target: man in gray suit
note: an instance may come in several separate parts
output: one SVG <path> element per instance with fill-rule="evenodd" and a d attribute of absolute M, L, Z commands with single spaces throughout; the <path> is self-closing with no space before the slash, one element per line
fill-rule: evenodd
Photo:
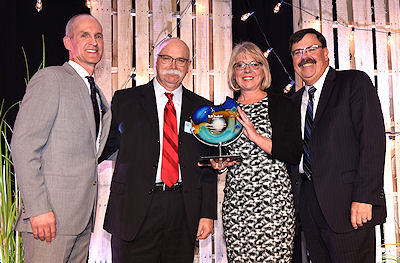
<path fill-rule="evenodd" d="M 15 170 L 22 198 L 22 206 L 15 228 L 22 232 L 26 262 L 86 262 L 91 233 L 95 216 L 97 193 L 97 160 L 103 149 L 109 130 L 111 115 L 106 99 L 100 90 L 96 86 L 92 77 L 96 64 L 101 60 L 103 49 L 102 25 L 94 18 L 86 13 L 72 17 L 66 27 L 66 35 L 63 39 L 64 45 L 69 52 L 69 61 L 62 66 L 48 67 L 35 74 L 29 83 L 16 120 L 11 145 Z"/>

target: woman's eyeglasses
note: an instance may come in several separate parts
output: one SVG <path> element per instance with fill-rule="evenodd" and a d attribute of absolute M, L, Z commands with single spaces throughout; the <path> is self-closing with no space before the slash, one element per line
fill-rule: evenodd
<path fill-rule="evenodd" d="M 247 66 L 252 70 L 258 70 L 261 66 L 262 64 L 259 62 L 251 61 L 253 62 L 245 63 L 241 62 L 239 63 L 235 63 L 233 67 L 236 71 L 244 71 Z"/>

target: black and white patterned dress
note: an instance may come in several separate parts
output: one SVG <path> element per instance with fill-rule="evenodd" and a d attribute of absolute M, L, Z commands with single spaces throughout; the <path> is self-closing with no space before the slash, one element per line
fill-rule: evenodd
<path fill-rule="evenodd" d="M 227 147 L 228 153 L 241 155 L 243 159 L 242 163 L 231 167 L 227 174 L 223 207 L 223 223 L 229 262 L 274 262 L 291 262 L 292 255 L 295 223 L 294 216 L 294 206 L 290 180 L 287 170 L 283 162 L 272 158 L 243 134 L 238 140 Z M 271 139 L 272 130 L 268 112 L 268 96 L 260 101 L 253 104 L 240 106 L 254 125 L 258 133 Z"/>

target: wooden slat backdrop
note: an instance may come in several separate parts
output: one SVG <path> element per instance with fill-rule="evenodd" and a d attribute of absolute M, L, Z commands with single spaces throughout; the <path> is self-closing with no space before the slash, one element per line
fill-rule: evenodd
<path fill-rule="evenodd" d="M 374 80 L 373 44 L 372 39 L 372 35 L 371 31 L 356 30 L 354 35 L 355 51 L 355 55 L 356 69 L 360 69 L 364 71 L 369 75 L 372 80 Z M 353 1 L 353 11 L 354 27 L 362 29 L 371 30 L 372 25 L 371 14 L 371 5 L 369 1 Z"/>
<path fill-rule="evenodd" d="M 332 20 L 333 9 L 332 1 L 319 0 L 294 0 L 293 5 L 300 6 L 313 15 L 306 14 L 297 8 L 293 8 L 293 22 L 295 31 L 303 28 L 312 27 L 323 33 L 327 39 L 330 53 L 330 65 L 334 67 L 334 57 L 338 58 L 339 71 L 352 68 L 361 70 L 366 72 L 377 87 L 384 116 L 386 132 L 399 132 L 400 124 L 400 91 L 399 87 L 400 77 L 400 9 L 398 0 L 388 0 L 386 5 L 385 1 L 377 0 L 373 1 L 375 13 L 375 22 L 372 21 L 372 14 L 371 1 L 363 0 L 336 0 L 337 22 Z M 384 176 L 384 183 L 388 212 L 387 222 L 383 226 L 383 241 L 386 245 L 381 248 L 381 233 L 379 225 L 377 229 L 377 262 L 382 262 L 382 251 L 390 258 L 396 258 L 398 253 L 394 244 L 399 243 L 399 214 L 398 191 L 400 182 L 397 178 L 400 171 L 400 137 L 396 134 L 391 137 L 387 136 L 387 146 Z M 334 54 L 333 31 L 337 26 L 338 38 L 338 54 Z M 329 21 L 323 21 L 320 28 L 318 24 L 312 23 L 316 15 Z M 372 28 L 376 28 L 376 56 L 374 59 L 373 33 Z M 389 46 L 387 32 L 392 31 L 391 44 Z M 302 82 L 297 82 L 297 89 L 302 86 Z M 356 29 L 352 32 L 351 26 Z M 376 58 L 376 69 L 374 64 Z"/>
<path fill-rule="evenodd" d="M 230 56 L 232 48 L 232 41 L 226 41 L 232 39 L 232 15 L 231 11 L 232 7 L 231 0 L 213 0 L 213 37 L 212 46 L 214 61 L 213 59 L 214 85 L 214 104 L 222 104 L 225 100 L 226 96 L 232 96 L 233 94 L 227 83 L 227 69 L 229 61 L 228 59 Z"/>
<path fill-rule="evenodd" d="M 339 64 L 339 68 L 343 68 L 348 69 L 350 68 L 350 61 L 349 57 L 350 53 L 349 49 L 350 49 L 348 40 L 351 29 L 347 27 L 339 26 L 341 25 L 336 25 L 337 27 L 338 35 L 338 39 L 340 39 L 343 41 L 338 41 L 338 53 L 340 54 L 335 54 L 338 56 Z M 338 1 L 336 2 L 337 12 L 337 22 L 343 24 L 347 24 L 348 22 L 348 18 L 347 5 L 346 1 Z M 344 42 L 343 39 L 347 39 Z"/>
<path fill-rule="evenodd" d="M 124 86 L 129 78 L 131 74 L 132 63 L 133 45 L 133 30 L 132 17 L 130 11 L 132 8 L 132 0 L 119 0 L 117 7 L 117 15 L 118 49 L 123 52 L 117 54 L 125 54 L 123 55 L 118 55 L 118 84 L 117 89 L 125 88 Z"/>
<path fill-rule="evenodd" d="M 193 7 L 190 0 L 179 0 L 179 14 L 177 10 L 177 2 L 173 0 L 135 0 L 134 16 L 131 16 L 132 0 L 92 0 L 91 13 L 99 20 L 103 27 L 105 44 L 103 59 L 96 68 L 96 80 L 110 102 L 114 91 L 131 86 L 131 82 L 125 85 L 130 75 L 131 67 L 135 67 L 135 79 L 137 86 L 146 83 L 154 76 L 154 54 L 158 44 L 170 34 L 174 36 L 178 36 L 188 44 L 192 60 L 191 69 L 184 81 L 185 87 L 219 104 L 225 100 L 225 96 L 232 94 L 227 85 L 226 68 L 228 64 L 232 47 L 231 10 L 231 0 L 198 0 Z M 111 262 L 110 235 L 102 229 L 105 211 L 108 199 L 112 170 L 112 162 L 106 161 L 99 166 L 99 194 L 97 207 L 96 230 L 92 237 L 89 258 L 89 262 Z M 217 220 L 214 228 L 215 236 L 199 242 L 199 254 L 195 255 L 195 262 L 209 263 L 214 262 L 227 262 L 221 220 Z M 224 174 L 219 177 L 219 191 L 218 210 L 221 214 L 221 207 L 224 183 Z M 132 26 L 133 18 L 135 22 L 134 33 Z M 132 50 L 134 38 L 135 50 Z M 133 62 L 132 56 L 136 58 Z"/>
<path fill-rule="evenodd" d="M 192 61 L 189 72 L 185 79 L 184 78 L 183 84 L 186 88 L 192 91 L 193 91 L 193 74 L 192 76 L 193 70 L 193 21 L 192 16 L 193 8 L 191 4 L 191 0 L 181 0 L 180 19 L 181 26 L 180 27 L 180 37 L 189 47 L 190 52 L 190 56 Z"/>
<path fill-rule="evenodd" d="M 149 37 L 150 39 L 149 28 L 149 5 L 148 1 L 135 1 L 135 9 L 136 13 L 135 20 L 135 43 L 136 59 L 135 63 L 136 67 L 136 84 L 141 85 L 146 83 L 150 80 L 149 73 L 149 63 L 150 55 L 149 55 L 151 47 Z"/>
<path fill-rule="evenodd" d="M 112 39 L 111 6 L 111 0 L 92 0 L 91 8 L 91 12 L 99 21 L 102 24 L 103 30 L 104 48 L 102 60 L 97 64 L 95 74 L 95 81 L 101 88 L 106 97 L 110 100 L 113 94 L 112 87 L 111 66 L 112 68 Z"/>
<path fill-rule="evenodd" d="M 217 104 L 222 103 L 226 95 L 232 95 L 226 83 L 226 69 L 233 44 L 226 39 L 232 39 L 231 18 L 231 0 L 197 0 L 195 6 L 191 6 L 191 0 L 182 0 L 178 3 L 180 18 L 177 9 L 176 0 L 135 0 L 135 17 L 130 16 L 131 0 L 92 0 L 91 12 L 103 25 L 105 46 L 103 58 L 96 68 L 96 81 L 110 101 L 114 91 L 122 88 L 129 76 L 132 65 L 136 70 L 136 85 L 147 83 L 154 75 L 153 47 L 169 33 L 173 36 L 179 36 L 189 45 L 192 61 L 191 70 L 183 82 L 186 87 L 207 98 L 211 99 Z M 400 128 L 400 42 L 400 8 L 398 0 L 374 0 L 375 22 L 372 21 L 371 0 L 336 0 L 337 22 L 333 21 L 333 8 L 331 0 L 294 0 L 292 4 L 308 12 L 301 11 L 297 8 L 293 8 L 293 18 L 294 30 L 312 27 L 322 32 L 327 38 L 329 51 L 330 65 L 335 66 L 334 57 L 338 59 L 339 70 L 354 68 L 365 71 L 377 86 L 385 121 L 386 131 L 398 132 Z M 399 214 L 398 191 L 400 184 L 397 176 L 400 172 L 400 137 L 396 135 L 388 137 L 385 170 L 385 187 L 388 211 L 387 221 L 383 226 L 383 237 L 385 245 L 399 243 Z M 96 221 L 96 231 L 92 238 L 89 262 L 110 262 L 109 235 L 101 230 L 108 197 L 112 163 L 103 163 L 100 167 L 98 209 Z M 221 220 L 215 223 L 214 237 L 199 243 L 200 253 L 195 258 L 195 262 L 227 262 Z M 392 257 L 396 256 L 396 245 L 390 245 L 380 248 L 380 230 L 378 226 L 377 231 L 377 261 L 381 261 L 381 251 Z M 225 176 L 219 178 L 218 210 L 220 219 Z M 376 62 L 374 66 L 374 52 L 372 28 L 376 27 Z M 337 28 L 338 43 L 334 43 L 333 28 Z M 389 46 L 387 32 L 392 31 L 391 42 Z M 297 76 L 297 89 L 303 85 Z M 171 30 L 179 23 L 181 24 L 172 33 Z M 334 53 L 335 44 L 338 48 L 338 54 Z M 133 18 L 135 22 L 134 34 L 132 27 Z M 134 38 L 135 50 L 131 50 Z M 136 61 L 130 60 L 134 54 Z M 353 33 L 352 26 L 356 27 Z"/>
<path fill-rule="evenodd" d="M 392 125 L 390 111 L 390 87 L 387 42 L 387 33 L 379 33 L 379 31 L 385 32 L 386 24 L 386 6 L 380 1 L 375 1 L 375 22 L 377 33 L 376 32 L 377 70 L 377 74 L 378 92 L 381 102 L 384 118 L 386 130 L 390 131 Z M 388 139 L 386 147 L 386 156 L 385 171 L 385 176 L 384 185 L 385 189 L 394 189 L 391 191 L 386 193 L 387 209 L 388 213 L 387 222 L 384 226 L 384 239 L 386 244 L 396 244 L 396 233 L 398 233 L 398 227 L 396 223 L 398 220 L 398 200 L 397 195 L 394 195 L 397 191 L 396 183 L 393 184 L 396 180 L 391 171 L 395 168 L 390 160 L 392 160 L 392 147 L 394 150 L 394 141 Z M 396 245 L 386 245 L 384 249 L 382 247 L 381 252 L 385 252 L 389 257 L 396 258 Z M 381 253 L 377 253 L 377 259 L 378 259 Z M 377 247 L 377 252 L 380 250 Z"/>
<path fill-rule="evenodd" d="M 195 7 L 196 12 L 195 27 L 195 45 L 194 54 L 195 68 L 196 70 L 194 92 L 210 100 L 210 93 L 213 89 L 213 87 L 210 87 L 210 48 L 209 44 L 210 38 L 210 19 L 209 4 L 209 0 L 197 0 Z"/>
<path fill-rule="evenodd" d="M 393 123 L 392 128 L 393 131 L 398 132 L 400 131 L 400 92 L 399 88 L 400 84 L 400 8 L 400 4 L 398 0 L 388 0 L 388 17 L 390 24 L 390 28 L 392 32 L 390 49 L 391 55 L 390 59 L 391 63 L 391 76 L 392 81 L 390 89 L 391 93 L 392 110 L 391 115 Z M 395 169 L 392 169 L 394 179 L 400 175 L 400 139 L 399 134 L 396 134 L 394 142 L 392 158 Z M 399 205 L 398 201 L 399 197 L 398 193 L 400 188 L 400 180 L 397 180 L 397 185 L 395 181 L 397 192 L 393 194 L 398 198 L 396 198 L 395 217 L 396 221 L 395 221 L 397 229 L 396 236 L 396 241 L 398 245 L 399 241 L 399 234 L 398 230 L 399 222 Z"/>
<path fill-rule="evenodd" d="M 90 257 L 89 262 L 111 262 L 110 235 L 103 230 L 104 217 L 109 194 L 109 189 L 112 175 L 111 162 L 104 162 L 99 166 L 97 210 L 97 215 L 95 221 L 95 225 L 90 244 Z M 112 46 L 113 41 L 112 36 L 112 3 L 108 0 L 91 0 L 91 14 L 97 18 L 102 25 L 103 29 L 104 48 L 102 60 L 97 64 L 95 74 L 95 81 L 101 88 L 107 99 L 110 103 L 113 93 L 112 61 L 113 57 Z"/>
<path fill-rule="evenodd" d="M 334 51 L 333 53 L 334 47 L 333 36 L 332 23 L 328 21 L 333 21 L 333 16 L 332 9 L 324 8 L 320 11 L 320 20 L 322 20 L 323 21 L 319 23 L 321 26 L 321 32 L 325 37 L 328 41 L 329 38 L 328 45 L 327 43 L 328 50 L 332 50 L 328 54 L 330 62 L 330 66 L 334 66 L 334 61 L 335 63 L 334 56 Z M 327 6 L 332 5 L 332 1 L 330 0 L 322 0 L 321 2 L 321 6 Z"/>

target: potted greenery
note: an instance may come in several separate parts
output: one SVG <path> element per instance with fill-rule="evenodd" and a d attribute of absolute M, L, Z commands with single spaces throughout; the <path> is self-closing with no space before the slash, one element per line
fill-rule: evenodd
<path fill-rule="evenodd" d="M 9 141 L 12 134 L 12 128 L 7 124 L 6 119 L 7 113 L 21 102 L 17 102 L 7 109 L 4 108 L 4 101 L 2 101 L 0 108 L 0 129 L 1 133 L 0 138 L 0 162 L 1 166 L 0 173 L 0 239 L 1 243 L 0 248 L 0 263 L 19 263 L 24 262 L 24 256 L 22 242 L 22 237 L 20 233 L 14 230 L 14 226 L 21 202 L 20 195 L 17 184 L 16 178 L 13 171 L 13 163 L 11 157 L 11 151 Z M 37 70 L 41 69 L 45 67 L 45 52 L 44 37 L 42 34 L 42 61 Z M 26 71 L 25 84 L 27 85 L 29 81 L 29 71 L 27 57 L 23 47 L 22 50 L 25 61 Z"/>

